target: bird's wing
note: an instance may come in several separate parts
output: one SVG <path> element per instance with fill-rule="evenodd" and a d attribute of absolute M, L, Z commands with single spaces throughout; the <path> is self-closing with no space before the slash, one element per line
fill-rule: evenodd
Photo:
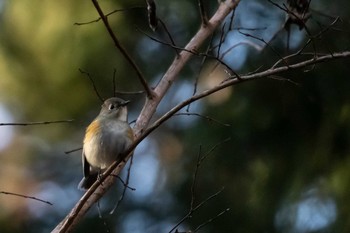
<path fill-rule="evenodd" d="M 82 156 L 82 161 L 83 171 L 84 177 L 88 177 L 90 174 L 90 165 L 87 160 L 83 149 Z"/>

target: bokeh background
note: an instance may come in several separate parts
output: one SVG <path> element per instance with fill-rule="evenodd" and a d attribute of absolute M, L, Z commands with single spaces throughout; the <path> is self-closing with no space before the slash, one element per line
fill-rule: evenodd
<path fill-rule="evenodd" d="M 135 191 L 128 190 L 122 202 L 113 215 L 108 214 L 121 196 L 122 185 L 119 181 L 100 202 L 100 215 L 97 207 L 92 208 L 74 232 L 169 232 L 189 211 L 192 196 L 196 205 L 221 190 L 221 192 L 205 203 L 176 229 L 180 231 L 194 230 L 204 224 L 198 232 L 279 232 L 296 233 L 319 232 L 350 232 L 350 59 L 344 59 L 285 73 L 281 76 L 244 83 L 224 90 L 190 106 L 189 112 L 202 114 L 215 120 L 210 121 L 194 116 L 175 116 L 141 143 L 136 150 L 130 174 L 130 185 Z M 113 95 L 113 74 L 116 73 L 116 90 L 133 92 L 142 90 L 134 71 L 116 49 L 101 22 L 79 25 L 99 18 L 90 1 L 2 0 L 0 4 L 0 123 L 75 119 L 71 123 L 25 126 L 0 126 L 0 192 L 12 192 L 36 197 L 51 202 L 52 206 L 30 199 L 26 199 L 0 193 L 0 233 L 25 232 L 50 232 L 64 217 L 83 194 L 76 187 L 82 176 L 80 151 L 67 154 L 65 152 L 81 147 L 85 127 L 99 113 L 100 103 L 87 76 L 78 71 L 83 69 L 93 78 L 100 93 L 105 99 Z M 306 43 L 309 35 L 293 26 L 289 46 L 291 51 L 287 51 L 287 33 L 283 30 L 277 33 L 285 21 L 285 13 L 265 0 L 242 0 L 235 13 L 234 29 L 228 33 L 220 51 L 229 51 L 223 60 L 238 72 L 245 73 L 273 64 L 282 55 L 297 51 Z M 157 83 L 175 56 L 174 50 L 149 39 L 141 30 L 164 41 L 168 39 L 163 30 L 152 32 L 147 25 L 147 14 L 144 1 L 104 1 L 100 3 L 106 13 L 119 9 L 128 9 L 109 16 L 109 20 L 117 36 L 138 64 L 151 86 Z M 349 49 L 349 4 L 346 0 L 329 1 L 311 1 L 312 16 L 306 25 L 313 36 L 339 16 L 340 20 L 313 43 L 318 52 L 325 53 Z M 177 103 L 192 95 L 196 78 L 200 91 L 226 79 L 224 69 L 208 59 L 201 67 L 202 58 L 198 57 L 191 60 L 160 105 L 154 118 L 159 117 Z M 200 25 L 197 1 L 176 0 L 157 1 L 158 16 L 165 22 L 177 45 L 183 46 L 189 41 Z M 144 102 L 144 95 L 119 95 L 131 100 L 129 122 L 136 120 Z M 243 31 L 268 41 L 275 36 L 271 44 L 275 52 L 259 41 L 243 36 L 236 28 L 251 29 Z M 190 192 L 196 167 L 198 155 L 207 157 L 201 162 L 196 179 L 195 192 Z M 217 0 L 204 1 L 209 15 L 217 9 Z M 215 44 L 221 36 L 219 31 L 214 39 Z M 313 52 L 311 44 L 305 51 Z"/>

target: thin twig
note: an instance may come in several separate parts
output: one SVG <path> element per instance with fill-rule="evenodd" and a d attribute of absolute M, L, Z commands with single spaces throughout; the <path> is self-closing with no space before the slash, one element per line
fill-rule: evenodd
<path fill-rule="evenodd" d="M 10 192 L 2 191 L 0 191 L 0 194 L 2 194 L 16 196 L 21 197 L 34 200 L 50 205 L 54 205 L 51 202 L 31 196 L 24 195 Z"/>
<path fill-rule="evenodd" d="M 164 20 L 158 19 L 166 33 L 171 42 L 171 43 L 174 47 L 173 47 L 176 53 L 177 56 L 179 56 L 179 53 L 177 49 L 175 48 L 174 48 L 176 45 L 174 40 L 173 37 L 172 37 L 170 32 L 166 26 L 166 24 L 162 21 Z"/>
<path fill-rule="evenodd" d="M 208 121 L 213 122 L 226 127 L 230 127 L 232 125 L 225 123 L 223 123 L 215 119 L 208 116 L 205 116 L 198 113 L 183 112 L 181 113 L 177 113 L 173 115 L 176 116 L 184 116 L 182 115 L 191 116 L 196 116 L 206 119 Z"/>
<path fill-rule="evenodd" d="M 291 70 L 300 68 L 319 63 L 337 59 L 350 57 L 350 51 L 344 51 L 344 52 L 329 54 L 321 56 L 300 62 L 299 63 L 289 64 L 289 66 L 284 66 L 272 69 L 272 68 L 262 71 L 258 73 L 250 74 L 241 76 L 240 79 L 236 78 L 229 78 L 223 82 L 212 88 L 201 92 L 195 95 L 180 103 L 174 107 L 157 120 L 143 133 L 142 138 L 145 137 L 180 110 L 189 104 L 200 99 L 217 92 L 227 87 L 231 86 L 247 81 L 264 78 L 284 72 Z"/>
<path fill-rule="evenodd" d="M 133 165 L 133 155 L 132 155 L 129 161 L 130 161 L 129 166 L 127 171 L 127 175 L 126 180 L 127 181 L 123 182 L 124 186 L 123 191 L 119 199 L 113 208 L 110 212 L 111 216 L 119 206 L 123 199 L 124 199 L 126 191 L 128 188 L 130 178 L 132 163 Z M 119 179 L 121 180 L 120 176 Z"/>
<path fill-rule="evenodd" d="M 33 122 L 14 123 L 0 123 L 0 126 L 22 126 L 39 125 L 43 125 L 59 123 L 69 123 L 75 121 L 72 119 L 68 119 L 70 120 L 63 120 L 49 121 Z"/>
<path fill-rule="evenodd" d="M 301 49 L 294 53 L 284 57 L 284 58 L 277 61 L 271 68 L 273 68 L 277 67 L 278 64 L 282 62 L 281 61 L 289 59 L 296 56 L 303 55 L 311 55 L 315 57 L 316 56 L 325 55 L 327 54 L 323 54 L 317 53 L 318 54 L 312 53 L 303 53 L 303 51 L 307 45 L 311 42 L 311 39 L 309 39 L 306 43 Z M 317 34 L 313 37 L 317 38 L 320 37 L 326 32 L 334 25 L 335 25 L 337 21 L 338 23 L 339 17 L 336 17 L 332 23 L 322 30 Z"/>
<path fill-rule="evenodd" d="M 247 37 L 250 37 L 257 40 L 262 42 L 263 43 L 273 51 L 285 64 L 286 65 L 288 66 L 288 62 L 285 60 L 284 60 L 283 56 L 276 51 L 273 47 L 268 44 L 270 43 L 267 43 L 264 39 L 256 37 L 256 36 L 246 33 L 245 33 L 240 30 L 238 30 L 239 33 Z"/>
<path fill-rule="evenodd" d="M 67 151 L 63 152 L 66 154 L 69 154 L 83 149 L 81 146 L 80 148 L 78 148 Z"/>
<path fill-rule="evenodd" d="M 134 188 L 130 186 L 118 175 L 111 175 L 117 178 L 123 185 L 123 186 L 132 191 L 136 191 L 136 188 Z"/>
<path fill-rule="evenodd" d="M 195 95 L 197 92 L 198 83 L 201 72 L 204 66 L 205 62 L 207 58 L 206 56 L 202 56 L 204 57 L 202 58 L 198 73 L 198 75 L 196 75 L 194 84 L 193 85 L 193 91 L 192 95 Z M 212 44 L 214 39 L 215 34 L 214 32 L 210 39 L 210 41 L 206 49 L 206 54 L 209 54 L 209 50 L 210 52 L 212 48 Z M 189 112 L 190 106 L 191 105 L 188 105 L 186 111 L 187 112 Z"/>
<path fill-rule="evenodd" d="M 104 14 L 97 0 L 92 0 L 93 5 L 94 5 L 106 28 L 110 36 L 114 43 L 114 44 L 133 68 L 135 70 L 138 77 L 147 94 L 148 98 L 152 99 L 153 97 L 153 92 L 148 85 L 148 84 L 141 72 L 141 71 L 129 54 L 126 50 L 120 43 L 113 31 L 108 21 L 108 18 Z"/>
<path fill-rule="evenodd" d="M 315 58 L 298 63 L 294 63 L 288 67 L 282 67 L 267 70 L 257 73 L 243 76 L 244 79 L 240 80 L 237 78 L 228 78 L 227 80 L 212 88 L 199 93 L 176 106 L 155 122 L 154 124 L 147 128 L 151 119 L 155 112 L 157 107 L 176 78 L 187 62 L 192 57 L 190 53 L 182 51 L 179 58 L 175 58 L 154 90 L 156 97 L 151 100 L 147 100 L 140 114 L 134 127 L 135 141 L 125 152 L 118 161 L 114 162 L 106 171 L 101 178 L 105 185 L 102 187 L 99 182 L 95 182 L 74 207 L 70 212 L 56 227 L 53 231 L 54 233 L 71 231 L 82 217 L 97 200 L 101 198 L 108 189 L 114 183 L 114 179 L 109 174 L 119 174 L 125 163 L 130 157 L 131 153 L 140 142 L 174 114 L 188 104 L 225 88 L 231 86 L 247 81 L 263 78 L 293 69 L 301 68 L 313 64 L 341 58 L 350 57 L 350 51 L 346 51 L 341 53 L 336 53 Z M 186 46 L 188 50 L 199 48 L 204 42 L 222 22 L 225 17 L 236 7 L 239 1 L 228 0 L 220 4 L 217 11 L 210 20 L 211 27 L 201 28 L 197 32 Z"/>
<path fill-rule="evenodd" d="M 186 220 L 192 216 L 194 212 L 202 206 L 207 202 L 218 195 L 222 192 L 224 188 L 223 188 L 217 192 L 195 206 L 194 204 L 195 200 L 195 191 L 198 173 L 203 161 L 220 145 L 230 140 L 230 138 L 228 138 L 218 143 L 211 148 L 204 156 L 201 156 L 202 152 L 202 146 L 200 145 L 198 153 L 196 167 L 193 175 L 191 189 L 191 198 L 189 211 L 187 213 L 169 232 L 170 233 L 174 230 Z"/>
<path fill-rule="evenodd" d="M 147 122 L 148 115 L 143 115 L 139 117 L 145 117 L 137 120 L 134 130 L 136 137 L 134 142 L 125 152 L 118 161 L 114 162 L 104 173 L 100 180 L 104 181 L 105 186 L 101 187 L 99 182 L 95 182 L 70 212 L 56 227 L 52 232 L 55 233 L 62 232 L 67 232 L 67 230 L 71 229 L 79 222 L 77 222 L 97 200 L 109 189 L 106 188 L 112 186 L 114 179 L 106 179 L 112 174 L 119 174 L 125 164 L 123 161 L 128 159 L 131 155 L 132 152 L 140 142 L 174 114 L 184 107 L 193 102 L 223 89 L 229 86 L 232 86 L 243 82 L 244 81 L 249 81 L 261 78 L 265 78 L 271 75 L 275 75 L 288 70 L 300 68 L 313 64 L 337 59 L 350 57 L 350 51 L 344 51 L 344 52 L 329 54 L 297 63 L 292 64 L 288 67 L 286 66 L 273 69 L 269 69 L 258 73 L 243 76 L 241 80 L 237 79 L 229 79 L 210 89 L 197 94 L 177 105 L 165 114 L 150 126 L 146 129 L 144 128 Z M 152 115 L 153 110 L 146 109 L 150 111 L 146 113 Z M 135 132 L 136 127 L 137 132 Z"/>
<path fill-rule="evenodd" d="M 97 89 L 97 86 L 96 86 L 94 81 L 92 77 L 91 77 L 89 72 L 85 71 L 80 68 L 79 69 L 80 72 L 88 77 L 90 81 L 93 86 L 94 90 L 96 94 L 102 103 L 103 101 L 104 103 L 104 100 L 100 94 L 99 93 Z"/>
<path fill-rule="evenodd" d="M 118 12 L 122 12 L 131 10 L 136 9 L 143 9 L 145 8 L 140 6 L 136 6 L 134 7 L 126 8 L 122 9 L 118 9 L 114 10 L 111 12 L 106 14 L 105 16 L 107 17 L 113 14 Z M 72 25 L 75 25 L 79 26 L 83 25 L 87 25 L 93 23 L 99 22 L 101 19 L 101 17 L 97 18 L 97 19 L 86 22 L 79 23 L 77 22 Z"/>
<path fill-rule="evenodd" d="M 220 217 L 227 212 L 230 211 L 230 208 L 228 208 L 222 211 L 212 218 L 211 218 L 205 222 L 199 225 L 193 232 L 197 232 L 202 228 L 215 220 Z"/>
<path fill-rule="evenodd" d="M 228 29 L 229 31 L 233 30 L 233 23 L 235 14 L 235 10 L 233 10 L 230 18 L 230 21 Z"/>
<path fill-rule="evenodd" d="M 232 77 L 232 73 L 233 75 L 234 73 L 235 77 L 240 78 L 240 75 L 237 73 L 228 65 L 220 58 L 217 57 L 206 53 L 199 53 L 199 52 L 195 50 L 191 50 L 184 48 L 172 45 L 167 42 L 165 42 L 151 36 L 145 32 L 140 29 L 137 29 L 151 39 L 157 42 L 166 46 L 172 47 L 176 49 L 190 53 L 197 56 L 201 56 L 211 58 L 217 61 L 221 64 L 226 67 Z"/>
<path fill-rule="evenodd" d="M 215 193 L 208 197 L 193 208 L 174 226 L 169 232 L 170 233 L 172 232 L 180 225 L 186 220 L 192 216 L 193 212 L 194 212 L 200 208 L 206 203 L 210 201 L 212 199 L 218 196 L 224 189 L 223 187 L 222 189 L 221 189 Z"/>

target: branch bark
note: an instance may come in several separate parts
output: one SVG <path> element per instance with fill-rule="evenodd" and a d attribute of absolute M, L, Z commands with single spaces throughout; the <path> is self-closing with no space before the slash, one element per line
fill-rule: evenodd
<path fill-rule="evenodd" d="M 278 67 L 274 65 L 269 69 L 251 74 L 245 75 L 229 77 L 224 81 L 220 83 L 215 87 L 197 94 L 175 106 L 150 126 L 148 127 L 150 120 L 156 109 L 159 103 L 171 85 L 176 79 L 180 71 L 193 55 L 190 51 L 197 50 L 205 39 L 209 37 L 225 18 L 237 5 L 239 1 L 228 1 L 221 3 L 216 13 L 209 21 L 207 26 L 202 26 L 197 33 L 180 54 L 180 56 L 176 57 L 171 65 L 157 86 L 154 91 L 155 97 L 151 99 L 147 98 L 144 106 L 136 122 L 134 129 L 136 140 L 132 147 L 128 150 L 123 160 L 117 161 L 111 165 L 101 178 L 100 182 L 96 182 L 86 193 L 66 217 L 52 232 L 70 232 L 73 228 L 85 214 L 94 203 L 99 200 L 108 189 L 114 182 L 114 178 L 111 174 L 115 175 L 119 174 L 125 163 L 130 157 L 134 148 L 146 137 L 163 123 L 184 107 L 191 103 L 223 89 L 243 82 L 257 79 L 266 78 L 270 76 L 275 75 L 294 69 L 300 69 L 312 65 L 337 59 L 346 58 L 350 57 L 350 51 L 346 51 L 337 53 L 319 55 L 315 54 L 313 58 L 292 64 Z"/>
<path fill-rule="evenodd" d="M 133 150 L 148 134 L 154 130 L 146 130 L 151 118 L 155 112 L 158 105 L 171 85 L 176 79 L 180 71 L 193 55 L 191 52 L 182 51 L 179 56 L 176 57 L 167 71 L 159 83 L 155 88 L 153 92 L 153 96 L 148 96 L 134 127 L 134 132 L 136 140 L 132 147 L 126 152 L 127 156 L 121 161 L 117 161 L 110 166 L 100 179 L 100 182 L 96 182 L 84 195 L 65 218 L 60 222 L 52 232 L 54 233 L 71 232 L 75 226 L 95 202 L 97 202 L 112 185 L 115 178 L 109 174 L 118 175 L 131 155 Z M 215 30 L 223 21 L 230 12 L 237 7 L 239 0 L 227 0 L 224 2 L 220 3 L 219 8 L 209 21 L 207 25 L 202 25 L 198 31 L 187 45 L 185 48 L 192 51 L 196 51 L 202 44 Z M 106 19 L 102 12 L 98 12 L 104 21 L 106 27 Z"/>
<path fill-rule="evenodd" d="M 197 94 L 175 106 L 160 118 L 154 122 L 149 126 L 151 118 L 155 112 L 158 105 L 172 84 L 177 78 L 179 73 L 192 56 L 196 54 L 198 49 L 207 38 L 212 35 L 215 29 L 219 27 L 225 18 L 237 7 L 239 0 L 227 0 L 219 4 L 219 8 L 206 25 L 202 25 L 196 34 L 181 52 L 173 61 L 169 68 L 153 91 L 153 98 L 147 97 L 143 108 L 138 118 L 134 127 L 134 132 L 136 140 L 131 148 L 128 149 L 123 159 L 112 164 L 102 176 L 100 182 L 96 182 L 84 195 L 71 211 L 56 227 L 52 232 L 56 233 L 61 232 L 70 232 L 95 202 L 99 200 L 114 182 L 115 176 L 118 175 L 135 148 L 140 142 L 163 123 L 184 107 L 191 103 L 223 89 L 243 82 L 267 77 L 285 72 L 292 69 L 298 69 L 319 63 L 342 58 L 350 57 L 350 51 L 346 51 L 337 53 L 318 55 L 314 54 L 313 58 L 296 63 L 277 67 L 274 65 L 270 68 L 260 72 L 256 72 L 252 74 L 228 77 L 225 81 L 219 83 L 216 87 L 209 89 Z M 282 59 L 275 64 L 279 64 Z"/>

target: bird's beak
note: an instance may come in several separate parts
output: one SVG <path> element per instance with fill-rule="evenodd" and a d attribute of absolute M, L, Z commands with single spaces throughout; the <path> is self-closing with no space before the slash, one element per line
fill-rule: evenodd
<path fill-rule="evenodd" d="M 125 101 L 119 105 L 124 106 L 125 106 L 130 103 L 130 100 L 127 100 Z"/>

